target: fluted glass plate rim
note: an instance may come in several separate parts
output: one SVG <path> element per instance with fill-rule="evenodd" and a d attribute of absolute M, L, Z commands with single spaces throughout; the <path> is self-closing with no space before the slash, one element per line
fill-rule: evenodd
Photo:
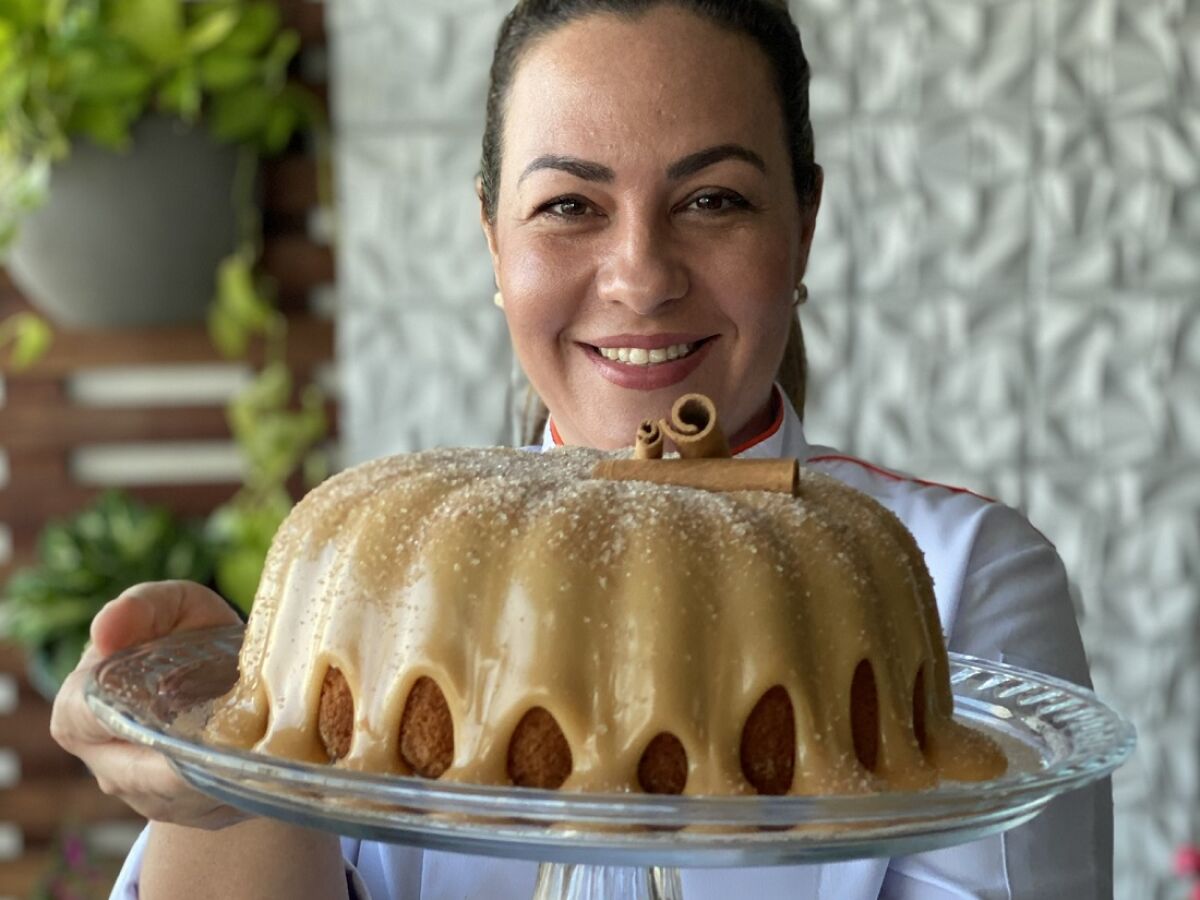
<path fill-rule="evenodd" d="M 559 861 L 704 865 L 762 864 L 896 854 L 947 845 L 1009 828 L 1036 815 L 1054 796 L 1083 786 L 1110 773 L 1131 755 L 1136 738 L 1132 725 L 1091 691 L 1065 681 L 1007 664 L 950 653 L 956 717 L 1037 755 L 1037 767 L 979 783 L 945 783 L 924 791 L 806 797 L 709 797 L 582 793 L 465 784 L 351 771 L 333 766 L 301 763 L 204 743 L 174 728 L 171 701 L 180 673 L 198 675 L 235 662 L 243 631 L 240 625 L 181 633 L 115 654 L 96 667 L 85 688 L 86 701 L 103 724 L 119 737 L 161 751 L 194 787 L 250 811 L 349 835 L 465 852 Z"/>

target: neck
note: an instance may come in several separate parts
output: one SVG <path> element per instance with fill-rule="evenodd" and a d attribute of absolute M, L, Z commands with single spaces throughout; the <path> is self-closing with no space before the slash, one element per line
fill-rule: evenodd
<path fill-rule="evenodd" d="M 766 402 L 754 416 L 744 425 L 730 436 L 728 440 L 729 446 L 735 450 L 752 442 L 770 428 L 779 414 L 779 406 L 780 402 L 776 389 L 772 387 Z"/>

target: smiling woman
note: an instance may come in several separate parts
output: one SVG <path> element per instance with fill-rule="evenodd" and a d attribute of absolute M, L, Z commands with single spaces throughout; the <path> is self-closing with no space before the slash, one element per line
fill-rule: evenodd
<path fill-rule="evenodd" d="M 808 70 L 797 29 L 781 0 L 520 0 L 502 25 L 493 62 L 479 184 L 480 215 L 515 352 L 549 415 L 540 441 L 610 448 L 626 445 L 644 420 L 664 418 L 681 393 L 706 393 L 719 410 L 733 456 L 795 460 L 875 498 L 903 523 L 925 557 L 948 650 L 994 659 L 1017 655 L 1031 667 L 1086 685 L 1089 677 L 1063 567 L 1053 547 L 1017 512 L 968 492 L 924 482 L 806 442 L 803 431 L 804 357 L 797 316 L 822 189 L 808 114 Z M 94 647 L 58 697 L 56 735 L 114 792 L 155 820 L 131 856 L 117 897 L 319 897 L 354 896 L 527 898 L 533 890 L 536 865 L 347 840 L 343 843 L 275 822 L 253 819 L 213 833 L 200 830 L 245 816 L 191 791 L 160 757 L 114 740 L 85 708 L 80 687 L 91 666 L 114 649 L 223 618 L 225 604 L 196 585 L 147 585 L 107 607 L 93 624 Z M 764 900 L 823 896 L 845 900 L 967 898 L 1107 897 L 1111 892 L 1111 804 L 1105 783 L 1059 799 L 1032 823 L 958 847 L 902 857 L 771 869 L 683 870 L 687 900 L 721 900 L 749 892 Z M 582 615 L 576 592 L 554 593 L 551 619 Z M 698 634 L 712 632 L 692 597 L 675 618 Z M 805 629 L 816 643 L 835 644 L 850 628 Z M 704 672 L 707 689 L 731 682 L 712 667 Z M 737 658 L 760 664 L 761 639 Z M 537 620 L 536 639 L 554 641 L 546 620 Z M 595 523 L 582 513 L 574 521 L 595 538 Z M 828 593 L 813 592 L 812 603 L 835 609 Z"/>

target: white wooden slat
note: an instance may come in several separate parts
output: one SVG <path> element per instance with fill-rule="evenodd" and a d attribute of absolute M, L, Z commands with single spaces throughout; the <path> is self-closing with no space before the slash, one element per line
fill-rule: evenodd
<path fill-rule="evenodd" d="M 192 483 L 224 483 L 242 481 L 245 465 L 235 445 L 227 441 L 197 441 L 193 442 L 161 442 L 79 447 L 72 453 L 71 468 L 74 479 L 82 485 L 108 486 Z"/>
<path fill-rule="evenodd" d="M 18 685 L 15 676 L 5 673 L 0 673 L 0 716 L 11 715 L 16 711 L 18 699 Z"/>
<path fill-rule="evenodd" d="M 220 405 L 250 380 L 250 368 L 236 364 L 215 363 L 173 366 L 132 366 L 79 372 L 68 381 L 68 394 L 74 403 L 89 406 L 163 406 Z"/>
<path fill-rule="evenodd" d="M 15 750 L 0 747 L 0 791 L 14 786 L 20 781 L 21 769 L 20 759 Z"/>

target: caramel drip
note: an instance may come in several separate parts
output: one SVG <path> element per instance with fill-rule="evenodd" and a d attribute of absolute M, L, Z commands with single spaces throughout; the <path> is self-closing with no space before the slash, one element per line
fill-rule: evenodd
<path fill-rule="evenodd" d="M 539 706 L 553 716 L 571 751 L 571 770 L 563 790 L 639 791 L 638 769 L 645 749 L 662 733 L 677 738 L 688 764 L 685 794 L 752 794 L 738 758 L 743 727 L 755 704 L 775 685 L 788 691 L 796 727 L 796 763 L 790 793 L 809 794 L 927 786 L 941 777 L 984 778 L 1003 772 L 1003 758 L 989 741 L 953 722 L 946 657 L 929 579 L 911 536 L 896 519 L 868 497 L 802 468 L 796 497 L 761 492 L 732 494 L 588 478 L 602 454 L 577 448 L 539 454 L 502 450 L 433 451 L 369 463 L 333 478 L 298 504 L 272 546 L 241 654 L 241 681 L 220 703 L 208 729 L 213 740 L 309 761 L 326 759 L 315 725 L 321 686 L 331 667 L 341 671 L 353 697 L 355 731 L 343 767 L 408 774 L 398 743 L 403 709 L 416 681 L 426 676 L 440 688 L 453 720 L 453 759 L 442 779 L 506 785 L 509 739 L 526 713 Z M 855 758 L 850 712 L 853 673 L 865 659 L 874 673 L 880 729 L 874 773 Z M 916 683 L 926 690 L 924 729 L 928 753 L 919 746 L 911 724 Z"/>

